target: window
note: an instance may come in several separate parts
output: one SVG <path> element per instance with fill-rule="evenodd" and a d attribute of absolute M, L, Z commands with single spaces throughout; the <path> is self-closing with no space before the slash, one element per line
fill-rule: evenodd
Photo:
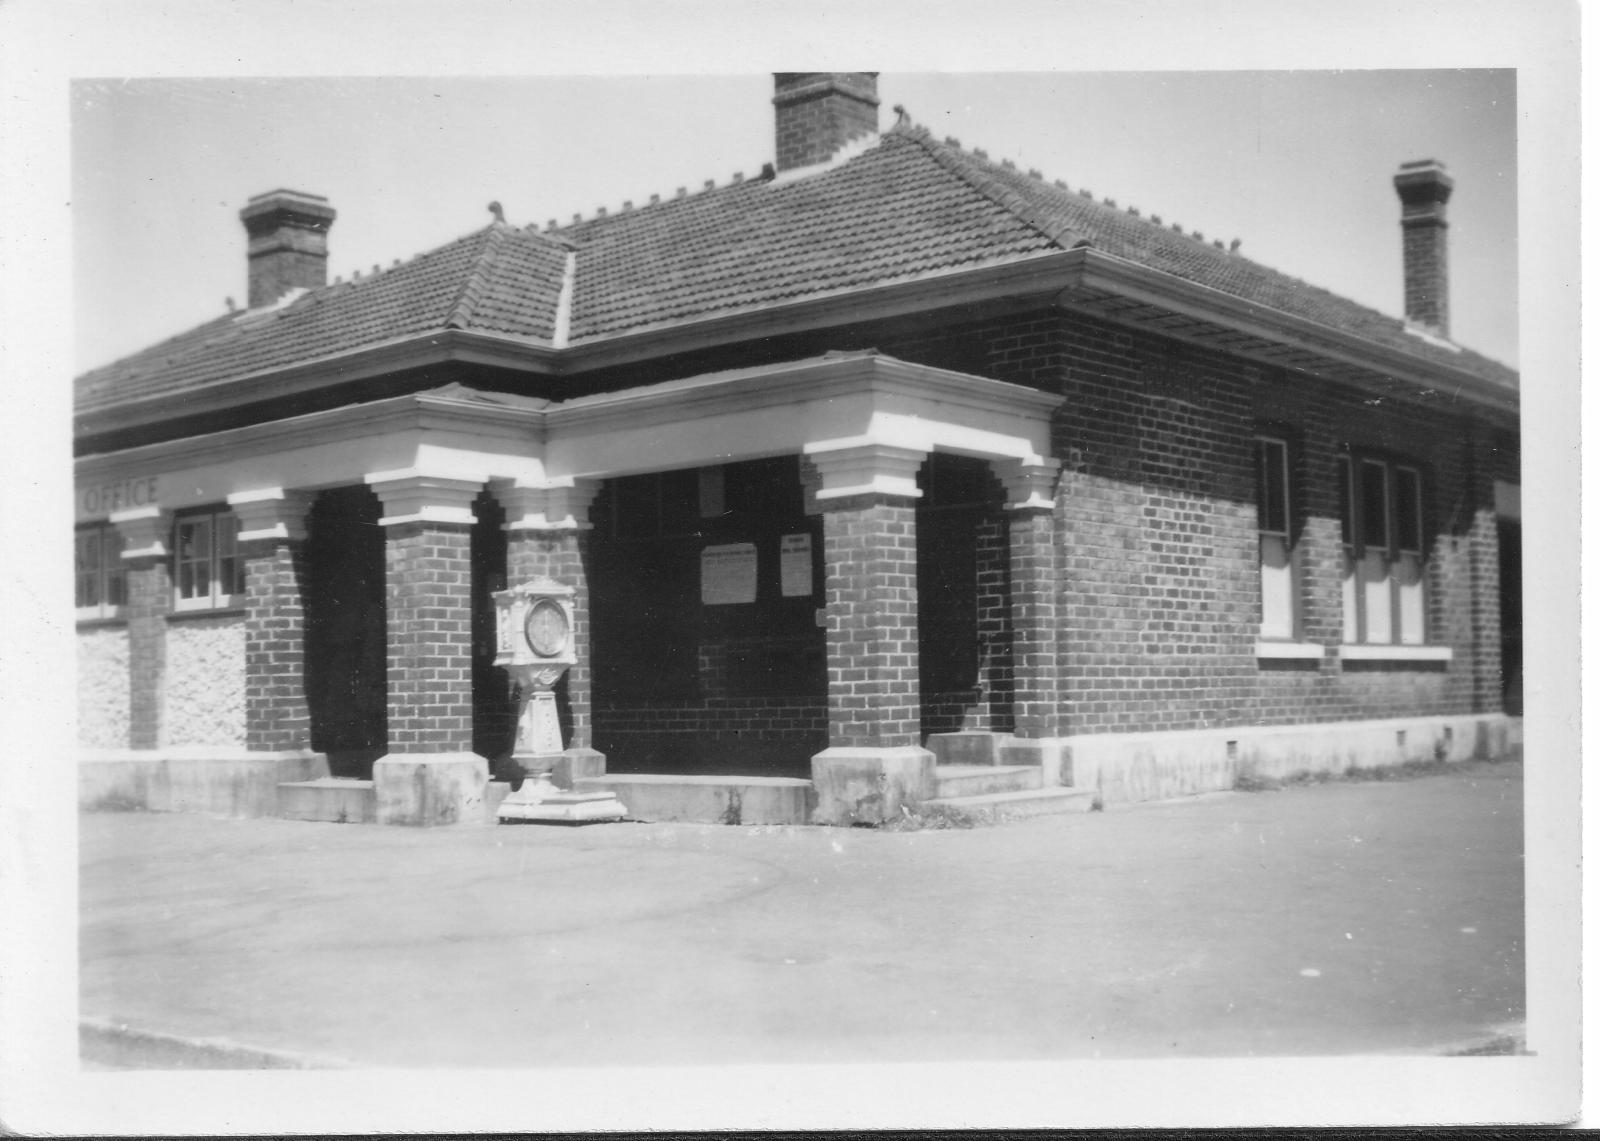
<path fill-rule="evenodd" d="M 99 525 L 79 529 L 75 536 L 75 602 L 79 619 L 116 618 L 126 603 L 127 577 L 122 561 L 123 539 L 112 525 Z"/>
<path fill-rule="evenodd" d="M 241 601 L 245 588 L 243 563 L 237 552 L 237 520 L 231 511 L 227 509 L 179 516 L 175 528 L 175 565 L 176 609 L 225 608 Z"/>
<path fill-rule="evenodd" d="M 1423 520 L 1420 470 L 1384 459 L 1357 456 L 1340 458 L 1343 555 L 1343 639 L 1346 644 L 1421 645 L 1426 642 Z"/>
<path fill-rule="evenodd" d="M 1284 439 L 1263 436 L 1256 439 L 1257 511 L 1259 539 L 1261 622 L 1260 634 L 1263 639 L 1288 640 L 1295 636 L 1295 594 L 1291 541 L 1289 465 L 1289 447 Z"/>

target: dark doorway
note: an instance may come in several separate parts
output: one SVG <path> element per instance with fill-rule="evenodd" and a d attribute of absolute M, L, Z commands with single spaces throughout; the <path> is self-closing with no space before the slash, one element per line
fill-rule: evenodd
<path fill-rule="evenodd" d="M 373 762 L 387 750 L 385 548 L 379 500 L 366 486 L 326 490 L 318 495 L 309 514 L 304 596 L 306 693 L 311 723 L 311 749 L 327 754 L 333 776 L 370 779 Z"/>
<path fill-rule="evenodd" d="M 934 452 L 924 464 L 918 478 L 923 494 L 917 504 L 918 628 L 922 736 L 962 729 L 984 699 L 981 683 L 979 572 L 981 528 L 1000 513 L 1000 487 L 986 461 Z"/>
<path fill-rule="evenodd" d="M 493 664 L 497 654 L 495 593 L 507 587 L 507 539 L 504 529 L 504 510 L 493 496 L 485 491 L 473 502 L 475 521 L 470 538 L 472 638 L 471 671 L 473 717 L 472 751 L 488 759 L 497 779 L 521 778 L 520 771 L 514 773 L 506 766 L 514 744 L 516 714 L 508 672 Z M 565 739 L 570 740 L 570 724 L 563 726 Z"/>

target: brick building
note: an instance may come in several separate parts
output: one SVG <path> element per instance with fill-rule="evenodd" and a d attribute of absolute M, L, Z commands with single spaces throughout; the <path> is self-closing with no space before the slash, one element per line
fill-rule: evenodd
<path fill-rule="evenodd" d="M 933 137 L 905 116 L 881 133 L 874 74 L 789 73 L 775 77 L 776 161 L 756 177 L 559 226 L 492 225 L 381 273 L 328 285 L 325 266 L 335 209 L 315 195 L 276 190 L 247 205 L 250 307 L 78 378 L 76 396 L 79 699 L 84 801 L 422 823 L 475 818 L 502 788 L 511 733 L 508 679 L 493 664 L 493 590 L 544 574 L 576 587 L 578 660 L 559 694 L 570 759 L 562 779 L 618 790 L 639 816 L 871 823 L 916 802 L 979 793 L 1021 812 L 1230 787 L 1239 777 L 1479 754 L 1504 747 L 1518 699 L 1518 375 L 1450 340 L 1446 270 L 1448 173 L 1433 161 L 1399 169 L 1407 319 L 1384 316 L 1161 223 Z M 402 811 L 384 793 L 397 782 L 428 790 Z"/>

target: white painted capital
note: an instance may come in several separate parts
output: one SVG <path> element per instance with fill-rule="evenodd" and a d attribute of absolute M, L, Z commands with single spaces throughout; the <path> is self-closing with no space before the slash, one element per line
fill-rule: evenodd
<path fill-rule="evenodd" d="M 490 489 L 505 511 L 506 519 L 504 529 L 509 532 L 587 530 L 592 526 L 588 518 L 590 505 L 600 489 L 599 480 L 568 477 L 537 484 L 516 480 L 491 480 Z"/>
<path fill-rule="evenodd" d="M 274 487 L 230 494 L 226 499 L 239 522 L 238 540 L 242 542 L 273 539 L 297 541 L 306 538 L 305 520 L 312 504 L 312 494 L 302 491 Z"/>
<path fill-rule="evenodd" d="M 1054 494 L 1061 464 L 1053 458 L 1030 460 L 1010 460 L 994 461 L 996 473 L 1006 488 L 1006 505 L 1009 510 L 1049 510 L 1055 507 Z"/>
<path fill-rule="evenodd" d="M 916 498 L 922 494 L 916 483 L 917 473 L 928 453 L 924 450 L 863 438 L 807 443 L 802 450 L 818 469 L 822 486 L 816 497 L 820 501 L 859 495 L 880 494 Z"/>
<path fill-rule="evenodd" d="M 473 502 L 483 487 L 483 481 L 424 473 L 414 469 L 369 473 L 364 480 L 380 498 L 385 513 L 378 523 L 385 527 L 420 522 L 471 525 L 477 521 L 472 509 Z"/>
<path fill-rule="evenodd" d="M 169 553 L 167 543 L 172 519 L 155 506 L 147 506 L 111 513 L 108 518 L 122 538 L 124 544 L 121 556 L 124 560 L 166 557 Z"/>

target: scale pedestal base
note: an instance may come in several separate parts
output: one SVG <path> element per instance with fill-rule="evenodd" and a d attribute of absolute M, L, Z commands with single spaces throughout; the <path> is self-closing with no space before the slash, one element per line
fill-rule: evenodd
<path fill-rule="evenodd" d="M 552 785 L 548 771 L 525 778 L 520 788 L 508 795 L 497 810 L 498 823 L 531 823 L 580 824 L 623 820 L 627 810 L 612 792 L 566 792 Z"/>

